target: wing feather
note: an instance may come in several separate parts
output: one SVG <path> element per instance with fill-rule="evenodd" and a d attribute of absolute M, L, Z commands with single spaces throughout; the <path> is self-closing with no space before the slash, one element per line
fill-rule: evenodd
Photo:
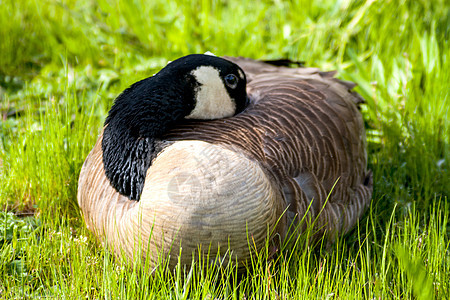
<path fill-rule="evenodd" d="M 361 97 L 351 90 L 355 84 L 333 78 L 335 72 L 322 72 L 314 68 L 291 68 L 274 66 L 258 61 L 242 58 L 225 57 L 239 65 L 244 71 L 248 79 L 248 93 L 253 102 L 244 112 L 232 118 L 203 122 L 190 122 L 171 131 L 166 137 L 170 140 L 200 140 L 215 144 L 219 144 L 244 153 L 249 157 L 259 162 L 283 191 L 286 205 L 289 209 L 291 215 L 296 215 L 300 220 L 307 212 L 331 233 L 344 232 L 348 231 L 363 213 L 370 202 L 372 186 L 367 177 L 372 175 L 366 170 L 367 158 L 364 125 L 357 105 L 363 101 Z M 308 210 L 310 201 L 313 201 L 312 209 Z"/>

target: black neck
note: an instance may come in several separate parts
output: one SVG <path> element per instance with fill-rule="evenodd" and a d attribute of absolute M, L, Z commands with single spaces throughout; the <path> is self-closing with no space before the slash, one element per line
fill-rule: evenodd
<path fill-rule="evenodd" d="M 116 100 L 105 122 L 102 144 L 104 169 L 105 173 L 111 184 L 117 191 L 133 200 L 139 200 L 143 189 L 147 170 L 158 153 L 161 137 L 178 121 L 183 119 L 193 109 L 194 103 L 192 92 L 194 89 L 192 80 L 188 78 L 179 79 L 179 84 L 165 85 L 161 84 L 162 80 L 156 77 L 151 77 L 136 83 L 122 93 Z"/>

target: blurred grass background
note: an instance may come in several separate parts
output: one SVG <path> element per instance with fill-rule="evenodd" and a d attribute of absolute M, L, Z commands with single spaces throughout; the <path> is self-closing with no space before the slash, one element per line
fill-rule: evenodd
<path fill-rule="evenodd" d="M 450 298 L 449 211 L 449 102 L 450 62 L 449 53 L 450 9 L 447 1 L 349 1 L 218 1 L 70 0 L 64 1 L 0 0 L 0 205 L 3 209 L 3 229 L 0 292 L 4 298 L 45 296 L 77 298 L 144 297 L 160 296 L 157 287 L 173 298 L 204 297 L 239 298 L 244 295 L 291 297 L 382 297 Z M 234 285 L 209 273 L 195 284 L 160 269 L 161 275 L 151 277 L 152 285 L 134 282 L 131 278 L 147 276 L 118 268 L 106 250 L 98 245 L 84 226 L 76 202 L 77 179 L 83 161 L 93 144 L 109 108 L 118 93 L 134 82 L 155 73 L 170 60 L 191 53 L 206 53 L 266 59 L 286 58 L 305 61 L 306 65 L 339 72 L 337 77 L 357 82 L 357 90 L 367 101 L 363 108 L 369 144 L 369 166 L 374 173 L 373 205 L 357 229 L 338 242 L 333 252 L 302 250 L 291 262 L 275 267 L 268 262 Z M 91 270 L 86 281 L 76 276 L 86 276 L 86 270 Z"/>

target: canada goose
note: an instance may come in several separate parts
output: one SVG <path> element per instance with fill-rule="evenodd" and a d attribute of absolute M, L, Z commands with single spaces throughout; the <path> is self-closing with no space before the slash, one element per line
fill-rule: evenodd
<path fill-rule="evenodd" d="M 372 177 L 366 167 L 367 161 L 365 135 L 362 117 L 357 106 L 363 99 L 351 90 L 354 84 L 335 79 L 332 72 L 321 72 L 317 69 L 278 67 L 250 59 L 228 57 L 224 59 L 207 55 L 190 55 L 171 62 L 156 75 L 136 83 L 119 95 L 109 113 L 104 129 L 82 167 L 78 189 L 78 202 L 88 227 L 99 237 L 107 241 L 117 254 L 122 253 L 130 259 L 136 258 L 136 253 L 150 259 L 151 267 L 158 263 L 158 255 L 169 256 L 169 266 L 174 267 L 180 258 L 181 264 L 190 264 L 194 253 L 201 245 L 213 256 L 222 249 L 230 247 L 234 258 L 241 262 L 249 258 L 249 241 L 259 249 L 263 247 L 269 230 L 270 238 L 286 236 L 289 227 L 307 214 L 321 233 L 331 239 L 337 234 L 347 232 L 364 212 L 370 202 L 372 190 Z M 180 245 L 183 253 L 179 259 Z"/>

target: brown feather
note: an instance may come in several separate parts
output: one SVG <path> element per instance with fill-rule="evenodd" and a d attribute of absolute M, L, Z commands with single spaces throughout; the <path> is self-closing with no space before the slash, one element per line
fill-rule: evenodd
<path fill-rule="evenodd" d="M 363 185 L 367 177 L 372 175 L 366 170 L 367 158 L 364 125 L 357 104 L 361 103 L 361 97 L 348 89 L 354 86 L 332 77 L 327 73 L 314 68 L 297 68 L 277 67 L 245 58 L 237 58 L 225 57 L 240 66 L 250 79 L 247 87 L 252 103 L 245 112 L 232 118 L 203 122 L 191 123 L 173 130 L 167 136 L 168 140 L 200 140 L 215 144 L 236 147 L 262 165 L 279 187 L 286 189 L 285 198 L 295 194 L 292 189 L 317 192 L 305 192 L 309 201 L 314 201 L 312 217 L 317 219 L 318 227 L 327 224 L 329 234 L 344 233 L 351 229 L 367 208 L 371 198 L 372 184 Z M 284 200 L 291 205 L 289 209 L 301 219 L 308 208 L 303 197 Z M 321 215 L 317 214 L 325 204 Z"/>
<path fill-rule="evenodd" d="M 267 177 L 270 183 L 264 188 L 264 193 L 273 203 L 268 206 L 273 212 L 255 213 L 240 206 L 233 212 L 233 202 L 242 203 L 233 193 L 233 183 L 229 180 L 229 207 L 219 209 L 228 211 L 236 218 L 227 223 L 239 223 L 239 216 L 245 219 L 255 237 L 255 245 L 263 247 L 268 225 L 283 238 L 286 234 L 291 222 L 297 222 L 307 214 L 310 220 L 315 220 L 319 234 L 325 234 L 332 240 L 336 234 L 344 233 L 351 229 L 369 205 L 372 192 L 371 173 L 366 170 L 367 158 L 363 121 L 356 104 L 361 103 L 361 97 L 350 90 L 354 85 L 333 78 L 331 73 L 312 68 L 296 68 L 278 67 L 249 59 L 226 57 L 243 68 L 248 80 L 247 90 L 252 103 L 244 112 L 234 117 L 204 122 L 189 122 L 170 131 L 165 135 L 169 145 L 179 141 L 202 141 L 236 153 L 236 166 L 232 167 L 233 161 L 226 157 L 225 173 L 232 173 L 234 168 L 240 172 L 238 186 L 246 185 L 242 198 L 249 194 L 259 195 L 258 186 L 253 186 L 256 179 L 239 165 L 245 163 L 245 157 L 262 171 L 259 177 Z M 118 194 L 110 185 L 103 171 L 100 137 L 96 145 L 87 158 L 81 172 L 78 190 L 78 200 L 89 228 L 100 237 L 104 237 L 117 253 L 124 251 L 129 259 L 135 257 L 137 243 L 145 244 L 150 237 L 150 230 L 165 242 L 155 241 L 153 246 L 143 246 L 143 255 L 172 242 L 181 243 L 184 249 L 194 250 L 197 241 L 209 241 L 226 247 L 227 241 L 235 248 L 239 261 L 245 261 L 249 256 L 245 238 L 239 242 L 232 238 L 246 231 L 245 225 L 211 224 L 220 234 L 206 234 L 207 223 L 184 231 L 191 236 L 175 237 L 158 233 L 158 229 L 165 233 L 165 227 L 151 227 L 153 215 L 146 215 L 149 204 L 144 197 L 153 193 L 153 188 L 144 189 L 143 197 L 140 202 L 132 201 Z M 146 185 L 155 184 L 159 180 L 155 170 L 164 171 L 164 159 L 160 168 L 152 166 L 147 173 Z M 174 266 L 177 261 L 175 249 L 164 254 L 172 254 L 170 266 Z M 159 211 L 170 221 L 171 211 Z M 173 170 L 177 170 L 177 162 L 166 161 L 168 165 L 173 165 Z M 212 210 L 206 214 L 222 214 L 225 212 Z M 182 263 L 191 263 L 189 255 Z M 201 157 L 210 155 L 206 152 L 197 156 Z M 204 218 L 206 212 L 196 212 Z M 187 164 L 180 160 L 180 168 Z M 145 226 L 140 225 L 140 215 Z M 260 220 L 267 217 L 267 224 Z M 162 194 L 167 186 L 161 186 Z M 158 260 L 152 259 L 153 266 Z M 248 201 L 257 200 L 250 197 Z M 227 186 L 221 188 L 227 190 Z"/>

